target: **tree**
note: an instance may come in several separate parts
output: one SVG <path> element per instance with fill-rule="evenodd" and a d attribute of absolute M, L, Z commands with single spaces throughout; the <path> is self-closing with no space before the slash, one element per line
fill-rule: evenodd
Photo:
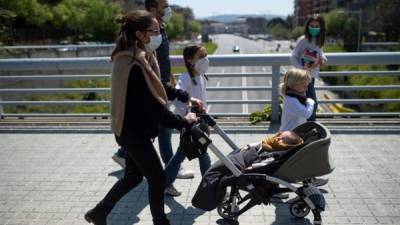
<path fill-rule="evenodd" d="M 290 35 L 292 39 L 297 40 L 300 36 L 304 34 L 304 27 L 302 26 L 298 26 L 296 27 L 291 31 Z"/>
<path fill-rule="evenodd" d="M 326 36 L 332 39 L 339 40 L 343 40 L 343 46 L 345 50 L 350 52 L 357 51 L 358 39 L 358 14 L 341 10 L 334 10 L 323 16 L 326 22 Z"/>
<path fill-rule="evenodd" d="M 201 25 L 198 21 L 192 20 L 190 22 L 189 20 L 188 27 L 189 31 L 191 32 L 200 33 L 201 29 Z"/>
<path fill-rule="evenodd" d="M 87 12 L 86 11 L 85 26 L 86 32 L 92 36 L 92 39 L 99 40 L 103 40 L 110 41 L 115 39 L 116 33 L 118 29 L 118 25 L 114 21 L 117 14 L 120 13 L 120 9 L 118 5 L 110 3 L 109 1 L 99 0 L 95 1 L 91 0 L 93 5 L 89 8 Z"/>
<path fill-rule="evenodd" d="M 344 36 L 343 30 L 345 26 L 347 19 L 347 15 L 345 11 L 341 10 L 334 10 L 324 15 L 324 19 L 326 24 L 326 36 L 332 38 L 339 39 L 343 39 L 343 34 Z"/>
<path fill-rule="evenodd" d="M 118 13 L 120 13 L 121 9 L 118 5 L 106 0 L 62 0 L 58 5 L 54 7 L 54 25 L 58 28 L 66 28 L 75 31 L 75 33 L 86 39 L 106 40 L 108 41 L 114 39 L 118 26 L 113 21 Z"/>
<path fill-rule="evenodd" d="M 17 15 L 14 12 L 7 10 L 0 9 L 0 45 L 3 45 L 3 43 L 8 43 L 8 42 L 10 39 L 10 31 L 11 26 Z"/>
<path fill-rule="evenodd" d="M 288 39 L 289 37 L 289 33 L 288 29 L 281 24 L 276 24 L 272 29 L 271 31 L 272 35 L 273 38 L 276 39 Z"/>
<path fill-rule="evenodd" d="M 28 25 L 38 26 L 42 26 L 47 22 L 52 20 L 53 16 L 49 6 L 45 4 L 42 4 L 36 0 L 20 0 L 16 1 L 4 0 L 0 0 L 0 4 L 3 10 L 7 10 L 13 12 L 16 16 L 16 18 L 23 20 L 24 23 Z"/>
<path fill-rule="evenodd" d="M 372 30 L 378 32 L 384 32 L 386 41 L 399 41 L 400 35 L 400 0 L 380 0 L 373 4 L 369 5 L 363 12 L 363 18 L 365 21 L 364 26 L 366 30 Z"/>
<path fill-rule="evenodd" d="M 184 19 L 183 15 L 174 11 L 173 10 L 172 16 L 170 20 L 167 24 L 167 34 L 170 39 L 174 39 L 182 36 L 183 35 L 184 27 Z"/>
<path fill-rule="evenodd" d="M 283 18 L 277 17 L 275 18 L 274 18 L 269 21 L 267 26 L 270 28 L 272 28 L 279 24 L 284 27 L 287 28 L 289 27 L 285 20 L 281 19 Z"/>

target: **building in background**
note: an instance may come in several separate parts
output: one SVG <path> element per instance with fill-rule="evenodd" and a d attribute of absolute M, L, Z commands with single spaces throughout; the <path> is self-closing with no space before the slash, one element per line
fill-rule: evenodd
<path fill-rule="evenodd" d="M 347 11 L 357 11 L 377 2 L 377 0 L 294 0 L 294 26 L 303 26 L 307 20 L 307 16 L 318 13 L 319 14 L 327 13 L 332 10 L 339 8 L 342 8 Z"/>
<path fill-rule="evenodd" d="M 326 13 L 330 11 L 336 7 L 338 3 L 338 1 L 332 0 L 295 0 L 294 3 L 294 25 L 297 26 L 304 26 L 308 16 L 312 14 L 319 14 Z"/>

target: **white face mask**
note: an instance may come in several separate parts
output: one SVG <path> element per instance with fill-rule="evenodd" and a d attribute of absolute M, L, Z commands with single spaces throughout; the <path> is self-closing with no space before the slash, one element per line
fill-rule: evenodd
<path fill-rule="evenodd" d="M 168 21 L 172 16 L 172 11 L 171 7 L 167 7 L 165 8 L 164 9 L 164 16 L 161 17 L 162 21 L 167 22 L 168 22 Z"/>
<path fill-rule="evenodd" d="M 195 62 L 194 69 L 200 74 L 205 74 L 207 71 L 209 67 L 209 61 L 207 57 L 206 57 L 199 59 Z"/>
<path fill-rule="evenodd" d="M 160 33 L 159 35 L 151 36 L 150 37 L 150 42 L 146 44 L 145 45 L 146 49 L 150 51 L 155 51 L 160 45 L 162 41 L 162 37 Z"/>

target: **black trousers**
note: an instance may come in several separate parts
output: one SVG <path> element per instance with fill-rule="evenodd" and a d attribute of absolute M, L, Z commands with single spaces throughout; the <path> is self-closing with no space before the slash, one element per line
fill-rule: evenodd
<path fill-rule="evenodd" d="M 153 145 L 149 137 L 138 140 L 130 140 L 126 146 L 122 146 L 125 151 L 125 155 L 126 165 L 124 177 L 114 184 L 114 185 L 104 198 L 97 206 L 101 208 L 108 214 L 119 200 L 132 189 L 142 182 L 143 176 L 146 177 L 149 188 L 149 200 L 150 208 L 153 219 L 154 225 L 170 225 L 164 211 L 164 200 L 165 178 L 165 174 L 159 158 Z"/>

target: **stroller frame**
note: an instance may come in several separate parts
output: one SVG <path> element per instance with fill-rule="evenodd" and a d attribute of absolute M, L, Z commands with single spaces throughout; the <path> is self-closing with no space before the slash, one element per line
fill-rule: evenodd
<path fill-rule="evenodd" d="M 320 214 L 322 210 L 317 207 L 310 198 L 311 195 L 322 195 L 319 189 L 314 186 L 308 181 L 303 181 L 303 185 L 299 187 L 279 178 L 259 173 L 243 173 L 234 165 L 232 161 L 221 152 L 212 142 L 205 133 L 200 131 L 201 134 L 198 138 L 200 143 L 206 143 L 200 138 L 205 138 L 207 141 L 208 147 L 217 157 L 232 173 L 237 179 L 231 186 L 230 184 L 231 189 L 217 209 L 220 216 L 227 220 L 232 224 L 239 224 L 238 219 L 239 216 L 254 206 L 262 203 L 266 205 L 270 204 L 270 197 L 275 194 L 289 192 L 293 192 L 297 194 L 297 197 L 289 201 L 290 205 L 289 208 L 292 215 L 297 218 L 304 218 L 312 211 L 314 218 L 314 224 L 322 224 L 322 219 Z M 212 117 L 207 115 L 208 119 L 208 123 L 216 133 L 220 135 L 225 142 L 234 150 L 240 149 L 216 123 Z M 267 197 L 255 187 L 254 182 L 268 182 L 277 186 L 281 185 L 284 188 L 275 188 L 272 193 L 268 193 Z M 248 200 L 250 200 L 241 210 L 239 206 Z M 239 191 L 243 191 L 248 192 L 243 198 Z"/>

